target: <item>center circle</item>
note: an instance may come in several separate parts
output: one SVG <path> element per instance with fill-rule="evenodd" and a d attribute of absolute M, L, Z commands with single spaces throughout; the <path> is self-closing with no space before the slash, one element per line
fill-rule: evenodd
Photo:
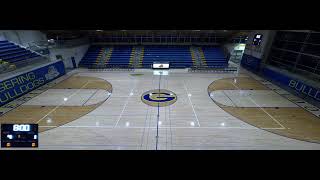
<path fill-rule="evenodd" d="M 155 89 L 146 92 L 142 94 L 141 99 L 145 104 L 156 107 L 161 107 L 168 106 L 174 104 L 177 100 L 177 95 L 171 91 L 164 89 Z"/>

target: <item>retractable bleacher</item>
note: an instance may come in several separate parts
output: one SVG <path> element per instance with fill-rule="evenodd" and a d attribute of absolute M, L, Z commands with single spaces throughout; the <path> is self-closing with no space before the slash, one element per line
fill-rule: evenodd
<path fill-rule="evenodd" d="M 0 59 L 2 59 L 2 60 L 12 64 L 18 64 L 22 62 L 26 61 L 33 58 L 39 57 L 40 55 L 36 53 L 26 49 L 9 41 L 5 40 L 4 41 L 0 41 Z"/>
<path fill-rule="evenodd" d="M 220 47 L 210 46 L 203 46 L 201 47 L 204 54 L 205 60 L 206 58 L 206 63 L 208 67 L 220 68 L 224 68 L 228 66 L 228 61 L 226 57 L 225 57 L 223 52 L 221 48 Z"/>
<path fill-rule="evenodd" d="M 130 59 L 132 51 L 132 47 L 130 46 L 114 46 L 112 52 L 111 56 L 108 62 L 107 61 L 107 66 L 110 67 L 129 67 Z"/>
<path fill-rule="evenodd" d="M 153 62 L 169 62 L 170 64 L 170 68 L 187 68 L 192 66 L 193 64 L 189 46 L 144 46 L 144 55 L 142 63 L 143 68 L 149 68 L 152 66 Z"/>
<path fill-rule="evenodd" d="M 81 60 L 79 64 L 79 66 L 84 67 L 89 67 L 94 66 L 98 64 L 98 61 L 103 52 L 102 51 L 102 47 L 100 46 L 90 46 L 87 51 L 86 53 Z"/>
<path fill-rule="evenodd" d="M 133 55 L 132 51 L 134 46 L 91 46 L 86 53 L 80 62 L 79 66 L 86 67 L 104 67 L 111 68 L 128 67 L 133 65 L 130 63 L 130 59 Z M 170 68 L 189 68 L 194 66 L 191 55 L 190 46 L 184 45 L 186 46 L 165 45 L 144 45 L 144 52 L 142 58 L 142 68 L 152 68 L 153 62 L 170 62 Z M 201 48 L 207 64 L 208 68 L 224 68 L 228 66 L 228 61 L 220 47 L 210 46 L 202 46 Z M 108 48 L 112 48 L 110 59 L 106 60 L 101 59 L 102 55 Z"/>

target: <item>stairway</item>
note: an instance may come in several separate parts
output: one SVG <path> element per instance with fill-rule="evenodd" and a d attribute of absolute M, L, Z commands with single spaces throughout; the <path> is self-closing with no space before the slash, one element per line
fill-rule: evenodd
<path fill-rule="evenodd" d="M 239 64 L 242 58 L 243 52 L 243 50 L 233 50 L 230 54 L 229 62 L 230 61 L 231 61 L 237 64 Z"/>
<path fill-rule="evenodd" d="M 100 64 L 100 63 L 104 57 L 105 55 L 104 51 L 105 53 L 105 48 L 101 48 L 101 49 L 98 56 L 97 57 L 95 64 L 97 65 Z"/>
<path fill-rule="evenodd" d="M 113 48 L 114 47 L 109 47 L 111 48 L 106 48 L 106 50 L 104 54 L 104 57 L 100 59 L 102 59 L 101 64 L 102 65 L 106 65 L 110 59 L 112 54 Z"/>
<path fill-rule="evenodd" d="M 129 67 L 132 67 L 135 62 L 136 52 L 136 47 L 133 47 L 131 53 L 129 63 Z"/>
<path fill-rule="evenodd" d="M 197 47 L 191 46 L 190 48 L 193 64 L 193 66 L 200 67 L 207 67 L 206 60 L 203 52 L 201 48 L 202 47 Z"/>
<path fill-rule="evenodd" d="M 208 67 L 206 61 L 203 51 L 201 47 L 198 47 L 198 54 L 200 58 L 200 63 L 201 61 L 200 66 L 204 67 Z"/>
<path fill-rule="evenodd" d="M 198 50 L 194 47 L 192 46 L 190 46 L 190 50 L 193 64 L 193 66 L 200 66 L 200 63 L 199 56 L 196 51 Z"/>
<path fill-rule="evenodd" d="M 133 62 L 133 66 L 136 68 L 142 68 L 142 64 L 144 52 L 144 47 L 142 46 L 138 46 L 140 47 L 135 47 L 134 57 Z"/>

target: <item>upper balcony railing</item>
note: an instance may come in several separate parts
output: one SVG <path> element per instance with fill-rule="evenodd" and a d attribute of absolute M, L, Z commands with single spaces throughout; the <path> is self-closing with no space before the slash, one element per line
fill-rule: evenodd
<path fill-rule="evenodd" d="M 48 49 L 55 48 L 68 48 L 86 44 L 89 44 L 90 42 L 88 38 L 79 38 L 81 39 L 65 40 L 57 40 L 39 41 L 35 41 L 27 43 L 26 48 L 41 53 L 45 53 L 43 54 L 49 53 L 48 50 Z"/>
<path fill-rule="evenodd" d="M 182 36 L 95 36 L 90 38 L 93 44 L 130 44 L 135 45 L 140 44 L 144 45 L 151 44 L 161 44 L 165 45 L 176 44 L 187 44 L 192 45 L 190 44 L 209 45 L 214 45 L 222 43 L 225 39 L 223 37 L 213 36 L 204 37 Z"/>

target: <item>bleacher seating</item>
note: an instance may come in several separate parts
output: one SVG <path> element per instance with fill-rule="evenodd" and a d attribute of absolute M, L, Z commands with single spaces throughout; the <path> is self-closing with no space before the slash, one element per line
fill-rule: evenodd
<path fill-rule="evenodd" d="M 108 47 L 100 46 L 91 46 L 86 53 L 80 62 L 79 66 L 86 67 L 96 68 L 109 67 L 107 68 L 131 67 L 130 63 L 130 59 L 132 55 L 133 46 L 122 46 L 112 46 Z M 142 62 L 142 68 L 151 68 L 154 61 L 155 62 L 170 62 L 170 68 L 189 68 L 194 66 L 191 55 L 190 46 L 174 46 L 148 45 L 144 46 L 144 50 Z M 207 46 L 201 47 L 208 67 L 217 67 L 221 68 L 229 66 L 228 65 L 227 59 L 224 55 L 222 51 L 219 47 Z M 112 47 L 111 55 L 109 60 L 102 60 L 102 55 L 104 50 Z"/>
<path fill-rule="evenodd" d="M 7 62 L 0 59 L 0 73 L 3 73 L 15 70 L 16 68 L 17 67 L 13 64 L 11 64 Z"/>
<path fill-rule="evenodd" d="M 97 63 L 97 59 L 101 56 L 102 52 L 102 47 L 98 46 L 90 46 L 87 51 L 86 53 L 80 62 L 79 65 L 85 67 L 90 67 L 88 66 L 96 65 Z"/>
<path fill-rule="evenodd" d="M 120 66 L 124 67 L 129 66 L 130 56 L 131 58 L 132 47 L 130 46 L 114 46 L 113 49 L 111 56 L 108 62 L 107 63 L 108 66 Z"/>
<path fill-rule="evenodd" d="M 184 68 L 191 67 L 193 64 L 191 54 L 189 48 L 189 46 L 145 46 L 144 53 L 143 61 L 142 62 L 142 66 L 145 68 L 149 68 L 152 66 L 153 62 L 169 62 L 171 68 Z"/>
<path fill-rule="evenodd" d="M 1 59 L 9 63 L 16 64 L 20 63 L 21 62 L 32 58 L 39 57 L 40 55 L 36 53 L 19 46 L 13 43 L 6 40 L 4 41 L 0 41 L 0 59 Z"/>
<path fill-rule="evenodd" d="M 221 48 L 212 46 L 204 46 L 202 47 L 201 47 L 203 51 L 206 61 L 207 66 L 210 67 L 221 67 L 221 68 L 229 66 L 228 65 L 228 61 L 226 57 L 225 57 Z"/>

